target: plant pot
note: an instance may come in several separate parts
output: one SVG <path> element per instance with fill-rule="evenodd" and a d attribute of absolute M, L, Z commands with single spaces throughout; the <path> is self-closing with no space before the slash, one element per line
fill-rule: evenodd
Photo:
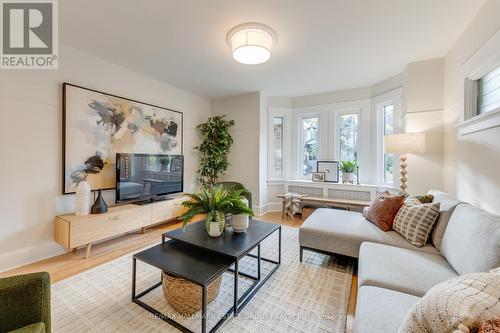
<path fill-rule="evenodd" d="M 237 215 L 232 215 L 232 224 L 234 232 L 241 233 L 245 232 L 248 228 L 249 224 L 249 215 L 247 214 L 235 214 Z"/>
<path fill-rule="evenodd" d="M 221 226 L 220 222 L 214 221 L 208 222 L 207 230 L 210 237 L 217 237 L 221 235 L 223 231 L 223 227 L 222 229 Z"/>
<path fill-rule="evenodd" d="M 354 173 L 342 173 L 342 179 L 343 183 L 347 183 L 352 184 L 354 183 Z"/>

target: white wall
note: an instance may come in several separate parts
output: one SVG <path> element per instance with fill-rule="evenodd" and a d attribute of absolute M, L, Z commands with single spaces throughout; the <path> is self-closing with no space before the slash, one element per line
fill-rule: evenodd
<path fill-rule="evenodd" d="M 404 72 L 403 119 L 403 132 L 425 132 L 427 136 L 427 153 L 420 155 L 414 155 L 408 154 L 408 189 L 409 193 L 423 194 L 432 188 L 443 189 L 443 177 L 442 172 L 443 160 L 443 88 L 444 62 L 442 58 L 437 58 L 408 64 Z"/>
<path fill-rule="evenodd" d="M 464 78 L 471 73 L 466 69 L 470 60 L 475 58 L 475 54 L 482 53 L 482 60 L 476 62 L 475 66 L 481 66 L 489 59 L 500 56 L 500 47 L 489 48 L 487 44 L 500 29 L 500 21 L 497 16 L 500 11 L 500 0 L 488 0 L 446 56 L 444 64 L 445 68 L 444 85 L 445 125 L 444 164 L 444 189 L 462 200 L 467 201 L 492 212 L 500 214 L 500 175 L 499 171 L 500 159 L 500 128 L 497 127 L 466 135 L 458 134 L 456 126 L 464 120 Z"/>
<path fill-rule="evenodd" d="M 2 159 L 0 165 L 0 271 L 62 253 L 64 249 L 53 241 L 54 228 L 53 221 L 56 215 L 73 211 L 73 195 L 61 196 L 61 163 L 62 84 L 64 81 L 126 97 L 178 110 L 184 112 L 184 129 L 185 179 L 186 191 L 193 191 L 196 185 L 195 174 L 198 163 L 198 154 L 191 149 L 198 143 L 198 135 L 195 126 L 209 117 L 211 110 L 210 102 L 206 99 L 155 80 L 63 45 L 60 51 L 59 70 L 8 71 L 2 70 L 0 74 L 0 155 Z M 106 193 L 107 202 L 114 202 L 113 193 Z"/>
<path fill-rule="evenodd" d="M 235 181 L 242 183 L 252 192 L 254 209 L 258 212 L 260 204 L 260 173 L 261 173 L 259 161 L 260 157 L 260 150 L 259 150 L 261 130 L 260 114 L 261 102 L 261 92 L 255 92 L 212 101 L 212 113 L 215 115 L 227 115 L 228 119 L 235 120 L 236 123 L 231 132 L 234 142 L 229 159 L 231 164 L 227 172 L 222 178 L 222 180 Z"/>

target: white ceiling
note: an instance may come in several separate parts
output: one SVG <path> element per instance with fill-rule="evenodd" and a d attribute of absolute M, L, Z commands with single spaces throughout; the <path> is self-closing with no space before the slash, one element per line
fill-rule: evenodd
<path fill-rule="evenodd" d="M 64 43 L 181 88 L 212 98 L 259 90 L 278 96 L 298 96 L 370 85 L 402 72 L 406 63 L 445 55 L 483 4 L 484 0 L 248 0 L 78 0 L 59 1 L 61 39 Z M 255 21 L 267 24 L 275 29 L 279 40 L 268 63 L 252 66 L 238 64 L 233 60 L 225 39 L 227 31 L 234 26 L 247 21 Z"/>

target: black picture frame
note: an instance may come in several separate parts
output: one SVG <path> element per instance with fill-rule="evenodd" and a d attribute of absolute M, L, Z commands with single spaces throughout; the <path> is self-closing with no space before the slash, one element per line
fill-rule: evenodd
<path fill-rule="evenodd" d="M 315 172 L 324 172 L 325 174 L 325 182 L 335 183 L 339 183 L 340 179 L 340 173 L 339 169 L 340 163 L 339 161 L 331 160 L 320 160 L 322 161 L 317 161 L 317 171 Z M 330 172 L 330 169 L 334 169 L 334 172 Z"/>
<path fill-rule="evenodd" d="M 98 90 L 85 87 L 67 82 L 63 82 L 62 87 L 62 181 L 61 186 L 63 195 L 75 194 L 75 191 L 66 191 L 66 165 L 67 133 L 67 92 L 66 94 L 67 87 L 72 87 L 81 89 L 121 99 L 135 103 L 139 103 L 144 105 L 177 113 L 180 115 L 181 123 L 180 125 L 181 129 L 181 137 L 180 154 L 183 155 L 184 143 L 184 130 L 183 123 L 184 125 L 183 112 L 168 108 L 152 104 L 121 96 Z M 100 188 L 100 190 L 115 190 L 116 186 L 109 188 Z M 94 191 L 98 189 L 93 189 Z"/>

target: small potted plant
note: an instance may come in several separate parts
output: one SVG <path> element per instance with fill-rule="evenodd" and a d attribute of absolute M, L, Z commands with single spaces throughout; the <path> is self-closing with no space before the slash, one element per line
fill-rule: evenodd
<path fill-rule="evenodd" d="M 342 173 L 342 182 L 344 183 L 348 183 L 353 184 L 354 182 L 354 174 L 356 173 L 358 166 L 356 161 L 341 161 L 340 164 L 339 168 Z"/>
<path fill-rule="evenodd" d="M 211 187 L 202 189 L 199 193 L 187 194 L 190 200 L 185 201 L 181 204 L 187 209 L 180 218 L 183 222 L 184 227 L 197 215 L 206 215 L 206 226 L 208 234 L 213 237 L 217 237 L 221 235 L 224 230 L 226 214 L 247 214 L 254 217 L 254 212 L 249 208 L 243 196 L 244 190 L 231 192 L 222 188 L 214 189 Z"/>

